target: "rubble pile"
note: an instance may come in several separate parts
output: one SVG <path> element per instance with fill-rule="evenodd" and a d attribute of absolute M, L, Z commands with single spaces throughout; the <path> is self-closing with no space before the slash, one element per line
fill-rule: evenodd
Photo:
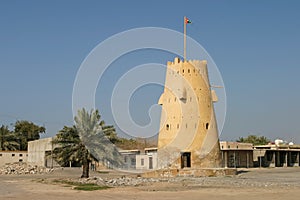
<path fill-rule="evenodd" d="M 54 170 L 52 169 L 38 166 L 34 165 L 30 165 L 26 163 L 22 162 L 18 162 L 14 163 L 9 163 L 4 166 L 0 168 L 0 175 L 7 174 L 13 174 L 17 175 L 22 174 L 41 174 L 50 173 Z"/>
<path fill-rule="evenodd" d="M 127 177 L 123 176 L 125 177 L 115 178 L 110 179 L 108 178 L 95 177 L 80 179 L 74 180 L 70 180 L 68 181 L 76 182 L 84 184 L 97 184 L 97 185 L 113 187 L 120 186 L 137 186 L 148 185 L 157 182 L 161 182 L 162 180 L 155 178 L 148 178 L 136 177 L 138 178 L 131 177 Z"/>
<path fill-rule="evenodd" d="M 137 187 L 140 186 L 151 186 L 156 184 L 154 183 L 160 183 L 165 182 L 168 186 L 170 182 L 173 185 L 180 184 L 181 186 L 188 187 L 219 187 L 230 186 L 234 185 L 236 187 L 257 187 L 261 188 L 272 187 L 290 187 L 294 184 L 285 183 L 283 182 L 271 181 L 267 181 L 255 180 L 242 177 L 205 177 L 197 178 L 187 177 L 165 178 L 154 178 L 132 177 L 124 177 L 126 176 L 118 178 L 105 178 L 97 177 L 74 179 L 68 179 L 67 182 L 74 182 L 84 184 L 96 184 L 102 186 L 116 187 L 129 186 Z M 299 188 L 300 184 L 298 181 L 295 185 Z"/>

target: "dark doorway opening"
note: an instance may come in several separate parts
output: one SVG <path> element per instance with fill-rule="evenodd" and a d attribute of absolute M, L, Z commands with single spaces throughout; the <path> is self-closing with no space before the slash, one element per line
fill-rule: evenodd
<path fill-rule="evenodd" d="M 189 152 L 184 152 L 182 153 L 181 154 L 181 168 L 186 168 L 186 167 L 190 168 L 191 166 L 191 153 Z"/>
<path fill-rule="evenodd" d="M 149 157 L 149 169 L 153 169 L 153 158 L 151 157 Z"/>

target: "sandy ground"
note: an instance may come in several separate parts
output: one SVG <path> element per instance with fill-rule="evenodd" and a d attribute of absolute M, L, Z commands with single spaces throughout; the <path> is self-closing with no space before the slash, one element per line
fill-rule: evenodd
<path fill-rule="evenodd" d="M 126 199 L 151 200 L 170 199 L 174 200 L 181 199 L 191 200 L 196 199 L 208 199 L 213 200 L 218 199 L 229 200 L 240 199 L 244 200 L 261 199 L 267 200 L 286 199 L 291 200 L 295 199 L 299 200 L 300 196 L 300 168 L 284 168 L 240 170 L 240 173 L 234 177 L 220 177 L 198 178 L 181 178 L 174 182 L 165 182 L 153 183 L 135 187 L 120 187 L 97 191 L 78 191 L 60 184 L 52 183 L 52 180 L 64 178 L 78 178 L 81 174 L 80 169 L 71 169 L 57 170 L 51 174 L 43 175 L 0 175 L 0 199 L 28 200 L 38 200 L 43 199 L 48 200 L 54 200 L 67 199 L 74 200 L 78 199 L 83 200 L 91 200 L 98 199 L 109 200 Z M 129 174 L 111 172 L 108 174 L 101 174 L 92 172 L 90 176 L 111 177 L 116 177 Z"/>

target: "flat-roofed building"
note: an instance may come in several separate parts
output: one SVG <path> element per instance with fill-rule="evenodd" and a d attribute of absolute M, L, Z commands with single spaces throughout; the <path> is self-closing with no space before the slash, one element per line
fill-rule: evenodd
<path fill-rule="evenodd" d="M 264 167 L 293 167 L 300 166 L 299 164 L 300 150 L 300 145 L 290 144 L 270 144 L 266 145 L 262 145 L 254 146 L 254 162 L 255 166 Z"/>
<path fill-rule="evenodd" d="M 52 153 L 54 149 L 54 145 L 52 143 L 53 138 L 49 137 L 51 138 L 46 138 L 32 141 L 28 142 L 28 163 L 31 164 L 39 166 L 50 167 L 57 167 L 59 166 L 55 160 L 53 158 Z"/>
<path fill-rule="evenodd" d="M 23 162 L 27 162 L 28 155 L 27 151 L 0 151 L 0 167 L 3 166 L 8 163 Z"/>
<path fill-rule="evenodd" d="M 146 152 L 138 155 L 136 155 L 136 169 L 139 170 L 149 170 L 156 169 L 157 167 L 157 148 L 153 147 L 154 148 L 145 148 L 144 151 Z"/>
<path fill-rule="evenodd" d="M 238 167 L 244 168 L 248 168 L 253 167 L 253 144 L 251 143 L 243 143 L 235 142 L 221 141 L 220 143 L 220 147 L 222 155 L 222 164 L 225 168 L 229 167 L 230 168 L 240 168 Z"/>
<path fill-rule="evenodd" d="M 140 154 L 140 150 L 136 149 L 131 149 L 133 150 L 119 150 L 119 153 L 122 155 L 124 164 L 123 168 L 128 169 L 136 169 L 136 156 Z"/>

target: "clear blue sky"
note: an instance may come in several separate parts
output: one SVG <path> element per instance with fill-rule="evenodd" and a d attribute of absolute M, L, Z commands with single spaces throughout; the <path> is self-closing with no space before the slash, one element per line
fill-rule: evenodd
<path fill-rule="evenodd" d="M 48 136 L 52 136 L 65 125 L 72 125 L 72 93 L 73 85 L 78 68 L 90 51 L 102 41 L 114 34 L 133 28 L 150 26 L 169 28 L 182 32 L 182 19 L 185 14 L 194 22 L 188 31 L 189 35 L 205 47 L 221 71 L 226 88 L 228 104 L 226 123 L 221 136 L 223 140 L 234 140 L 241 136 L 252 134 L 265 135 L 271 139 L 279 138 L 300 143 L 300 105 L 299 79 L 300 69 L 300 1 L 154 1 L 25 1 L 1 0 L 0 5 L 0 92 L 0 123 L 9 125 L 17 120 L 30 120 L 38 124 L 46 126 Z M 97 104 L 106 123 L 114 123 L 109 111 L 110 90 L 115 80 L 133 65 L 145 62 L 157 62 L 164 63 L 172 57 L 166 54 L 148 51 L 128 55 L 126 66 L 116 66 L 124 62 L 115 62 L 107 79 L 101 84 L 107 84 L 106 88 L 97 90 Z M 133 117 L 142 124 L 148 120 L 146 112 L 151 104 L 155 104 L 162 88 L 149 86 L 136 92 L 135 99 L 138 109 L 133 110 Z"/>

